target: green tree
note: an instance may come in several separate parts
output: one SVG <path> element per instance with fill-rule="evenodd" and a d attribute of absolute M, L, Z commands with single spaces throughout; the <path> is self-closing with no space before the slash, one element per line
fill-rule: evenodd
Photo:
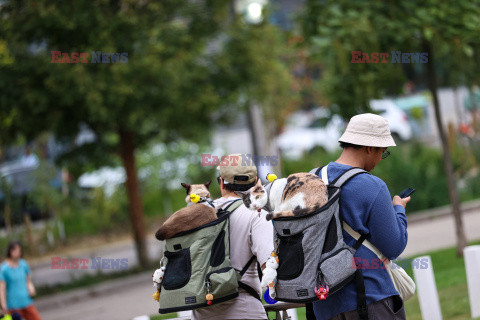
<path fill-rule="evenodd" d="M 240 92 L 247 88 L 254 88 L 249 97 L 263 103 L 275 94 L 276 70 L 269 70 L 270 62 L 264 63 L 277 50 L 251 55 L 240 61 L 231 60 L 233 54 L 243 54 L 234 51 L 232 37 L 239 28 L 229 22 L 230 1 L 224 0 L 191 1 L 185 0 L 148 1 L 120 0 L 99 0 L 93 6 L 91 1 L 79 0 L 60 2 L 26 0 L 22 1 L 7 1 L 0 9 L 0 39 L 5 39 L 15 63 L 0 66 L 0 112 L 10 117 L 12 124 L 1 128 L 11 136 L 22 135 L 28 138 L 36 136 L 47 129 L 70 144 L 70 150 L 62 159 L 65 163 L 81 164 L 76 173 L 120 160 L 126 171 L 126 182 L 130 216 L 140 263 L 145 266 L 147 262 L 143 208 L 139 191 L 135 152 L 154 138 L 168 143 L 183 138 L 195 140 L 206 138 L 213 123 L 234 117 L 243 105 Z M 88 53 L 88 63 L 52 63 L 52 51 Z M 98 51 L 105 53 L 128 53 L 128 63 L 91 63 Z M 96 140 L 76 146 L 70 143 L 83 124 L 95 133 Z M 243 43 L 253 48 L 263 41 L 258 29 L 256 39 L 242 39 Z M 238 77 L 238 70 L 246 70 L 252 77 Z"/>
<path fill-rule="evenodd" d="M 372 64 L 352 63 L 352 51 L 373 52 L 386 52 L 390 54 L 389 62 L 392 60 L 392 51 L 428 53 L 428 63 L 423 64 L 427 85 L 433 99 L 436 123 L 442 145 L 444 165 L 452 208 L 456 226 L 457 242 L 457 252 L 460 256 L 467 244 L 462 221 L 457 186 L 454 177 L 450 152 L 442 122 L 437 93 L 437 83 L 442 79 L 444 84 L 457 85 L 462 81 L 467 83 L 478 79 L 479 70 L 478 65 L 480 42 L 478 35 L 480 31 L 480 0 L 447 2 L 436 0 L 429 0 L 421 2 L 409 1 L 393 2 L 384 0 L 368 1 L 312 1 L 307 1 L 303 29 L 313 51 L 326 68 L 325 76 L 322 80 L 325 92 L 332 104 L 338 105 L 341 113 L 349 117 L 356 113 L 368 110 L 368 101 L 373 98 L 380 97 L 387 93 L 399 92 L 404 79 L 404 65 L 398 63 L 376 63 Z M 447 70 L 448 77 L 438 73 L 438 70 Z"/>

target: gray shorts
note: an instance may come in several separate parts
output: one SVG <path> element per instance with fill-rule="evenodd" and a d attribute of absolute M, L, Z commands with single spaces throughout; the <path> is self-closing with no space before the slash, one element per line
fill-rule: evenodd
<path fill-rule="evenodd" d="M 368 305 L 368 319 L 371 320 L 406 320 L 406 315 L 403 301 L 397 294 L 396 296 L 392 296 L 376 302 L 372 303 Z M 353 310 L 339 314 L 331 318 L 330 320 L 358 320 L 359 316 L 357 311 Z"/>

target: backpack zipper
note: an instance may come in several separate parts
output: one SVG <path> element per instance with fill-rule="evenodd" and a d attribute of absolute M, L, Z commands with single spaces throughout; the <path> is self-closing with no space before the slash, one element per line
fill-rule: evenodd
<path fill-rule="evenodd" d="M 206 276 L 205 285 L 207 292 L 206 297 L 207 305 L 212 305 L 213 303 L 213 294 L 210 293 L 212 286 L 210 279 L 210 276 L 215 273 L 223 273 L 227 272 L 232 269 L 234 268 L 232 267 L 226 267 L 213 271 L 209 272 Z"/>

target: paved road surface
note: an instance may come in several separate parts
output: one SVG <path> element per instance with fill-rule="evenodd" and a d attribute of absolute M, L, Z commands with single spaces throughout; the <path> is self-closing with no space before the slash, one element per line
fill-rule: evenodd
<path fill-rule="evenodd" d="M 144 273 L 139 275 L 132 277 L 134 281 L 129 281 L 126 283 L 120 279 L 104 284 L 103 292 L 93 293 L 86 297 L 84 292 L 80 292 L 76 298 L 74 294 L 66 294 L 62 297 L 57 296 L 41 298 L 37 299 L 36 303 L 43 320 L 124 320 L 131 319 L 136 316 L 147 314 L 158 314 L 158 306 L 157 302 L 153 300 L 152 295 L 154 291 L 151 280 L 151 273 Z M 107 290 L 109 286 L 111 290 Z"/>
<path fill-rule="evenodd" d="M 77 279 L 87 274 L 93 275 L 97 273 L 99 268 L 93 269 L 92 257 L 100 257 L 100 259 L 127 259 L 127 267 L 131 268 L 139 264 L 136 255 L 133 241 L 122 241 L 119 243 L 108 244 L 98 247 L 82 249 L 67 255 L 57 255 L 64 259 L 69 259 L 70 263 L 72 258 L 83 259 L 89 259 L 89 262 L 85 264 L 89 269 L 52 269 L 52 263 L 51 258 L 47 258 L 37 263 L 30 263 L 32 271 L 32 278 L 36 286 L 52 285 L 62 283 L 68 283 L 73 279 Z M 150 259 L 155 260 L 159 260 L 163 252 L 163 243 L 150 236 L 147 240 L 147 248 Z M 123 266 L 113 267 L 109 265 L 105 268 L 101 268 L 102 273 L 109 273 L 122 271 Z"/>
<path fill-rule="evenodd" d="M 450 214 L 442 217 L 431 220 L 421 221 L 409 224 L 408 229 L 408 243 L 406 248 L 401 257 L 409 257 L 438 249 L 454 246 L 456 245 L 456 241 L 454 219 Z M 464 214 L 463 219 L 466 236 L 468 241 L 479 240 L 480 238 L 480 210 L 474 213 Z"/>

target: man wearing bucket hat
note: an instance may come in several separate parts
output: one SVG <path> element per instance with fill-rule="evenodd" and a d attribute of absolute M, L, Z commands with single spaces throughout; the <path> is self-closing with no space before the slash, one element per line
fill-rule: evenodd
<path fill-rule="evenodd" d="M 343 220 L 357 233 L 367 235 L 366 239 L 390 260 L 395 259 L 403 252 L 407 243 L 407 221 L 405 213 L 406 204 L 410 201 L 410 196 L 403 199 L 396 195 L 392 200 L 386 184 L 379 178 L 371 174 L 359 174 L 350 179 L 342 188 L 340 202 Z M 358 167 L 368 172 L 374 169 L 379 162 L 390 154 L 387 148 L 396 146 L 390 132 L 388 121 L 381 116 L 367 113 L 352 117 L 344 133 L 339 140 L 343 151 L 337 161 L 329 163 L 326 170 L 327 179 L 330 183 L 344 172 L 354 167 Z M 395 288 L 389 275 L 375 253 L 363 245 L 355 252 L 355 259 L 352 263 L 352 268 L 360 268 L 364 279 L 366 299 L 369 319 L 406 319 L 403 302 Z M 359 319 L 359 314 L 357 310 L 357 290 L 353 281 L 326 299 L 313 303 L 313 308 L 317 319 L 322 320 L 332 319 L 337 320 L 344 319 L 348 320 Z M 344 230 L 344 241 L 352 247 L 356 241 Z"/>
<path fill-rule="evenodd" d="M 252 257 L 256 257 L 252 262 L 243 276 L 241 282 L 251 288 L 240 287 L 238 298 L 204 308 L 197 309 L 192 311 L 192 319 L 197 320 L 250 319 L 267 319 L 267 315 L 259 298 L 262 292 L 257 269 L 257 261 L 263 267 L 273 250 L 273 225 L 266 220 L 264 215 L 260 216 L 247 208 L 243 204 L 230 214 L 230 257 L 233 268 L 240 272 L 249 262 Z M 234 191 L 245 191 L 254 186 L 257 181 L 257 169 L 255 165 L 250 165 L 244 162 L 241 154 L 234 154 L 223 157 L 219 168 L 219 175 L 218 180 L 222 197 L 214 201 L 215 206 L 218 207 L 240 198 Z"/>

